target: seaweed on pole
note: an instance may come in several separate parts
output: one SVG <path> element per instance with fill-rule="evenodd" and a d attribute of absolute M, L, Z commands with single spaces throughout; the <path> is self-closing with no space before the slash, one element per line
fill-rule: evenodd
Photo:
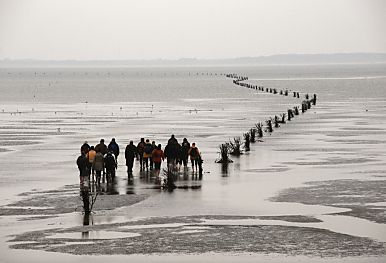
<path fill-rule="evenodd" d="M 273 120 L 275 129 L 276 128 L 279 128 L 280 127 L 279 122 L 280 122 L 278 117 L 276 114 Z"/>
<path fill-rule="evenodd" d="M 250 135 L 248 131 L 247 133 L 245 133 L 243 134 L 244 140 L 244 148 L 246 152 L 249 151 L 250 151 Z"/>
<path fill-rule="evenodd" d="M 98 194 L 99 196 L 99 191 L 91 193 L 88 184 L 88 182 L 84 183 L 82 183 L 80 187 L 80 198 L 82 201 L 84 214 L 88 215 L 89 214 L 93 211 L 93 207 L 96 201 Z"/>
<path fill-rule="evenodd" d="M 317 95 L 315 94 L 313 95 L 312 104 L 315 105 L 316 105 Z"/>
<path fill-rule="evenodd" d="M 256 124 L 255 125 L 258 137 L 261 138 L 263 137 L 263 123 L 260 123 L 260 122 Z"/>
<path fill-rule="evenodd" d="M 169 191 L 170 192 L 177 188 L 177 187 L 174 182 L 174 175 L 170 168 L 167 170 L 163 170 L 163 175 L 160 183 L 161 185 L 161 189 L 164 189 Z"/>
<path fill-rule="evenodd" d="M 281 115 L 280 113 L 281 119 L 280 123 L 285 124 L 286 123 L 285 118 L 286 120 L 287 114 L 286 113 L 282 113 Z"/>
<path fill-rule="evenodd" d="M 298 106 L 295 106 L 294 109 L 294 115 L 299 115 L 299 110 Z"/>
<path fill-rule="evenodd" d="M 232 155 L 238 156 L 242 154 L 241 147 L 241 138 L 239 137 L 234 137 L 232 142 L 232 139 L 229 143 L 230 148 L 230 152 L 228 152 Z"/>
<path fill-rule="evenodd" d="M 272 133 L 273 132 L 272 121 L 273 120 L 270 119 L 266 120 L 266 124 L 267 126 L 266 131 L 270 133 Z"/>
<path fill-rule="evenodd" d="M 303 101 L 302 104 L 302 112 L 303 114 L 306 110 L 307 112 L 308 106 L 307 105 L 307 101 Z"/>
<path fill-rule="evenodd" d="M 224 143 L 220 145 L 219 144 L 220 155 L 220 159 L 218 159 L 214 162 L 219 163 L 225 164 L 234 162 L 229 158 L 230 147 L 229 143 Z"/>
<path fill-rule="evenodd" d="M 250 139 L 251 143 L 255 143 L 256 141 L 256 128 L 251 128 L 249 132 L 250 134 Z"/>
<path fill-rule="evenodd" d="M 311 109 L 311 102 L 309 99 L 307 102 L 307 109 Z"/>
<path fill-rule="evenodd" d="M 288 121 L 292 121 L 291 120 L 294 116 L 293 110 L 292 109 L 288 109 L 287 111 Z"/>

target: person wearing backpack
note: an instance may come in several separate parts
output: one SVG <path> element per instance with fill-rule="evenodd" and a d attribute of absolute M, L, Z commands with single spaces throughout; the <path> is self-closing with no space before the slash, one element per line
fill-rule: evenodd
<path fill-rule="evenodd" d="M 192 145 L 188 152 L 189 157 L 190 156 L 193 172 L 196 167 L 196 171 L 198 167 L 198 162 L 200 157 L 200 153 L 198 149 L 195 144 L 196 143 L 192 143 Z"/>
<path fill-rule="evenodd" d="M 140 169 L 142 172 L 143 168 L 143 156 L 145 144 L 146 144 L 144 138 L 141 138 L 140 141 L 137 146 L 137 152 L 138 156 L 137 158 L 139 159 L 140 165 Z"/>
<path fill-rule="evenodd" d="M 165 157 L 167 158 L 168 170 L 175 170 L 176 160 L 178 156 L 178 141 L 173 137 L 174 140 L 169 139 L 169 143 L 166 146 L 164 150 Z"/>
<path fill-rule="evenodd" d="M 95 171 L 96 175 L 96 180 L 98 185 L 100 185 L 101 181 L 102 172 L 104 169 L 104 158 L 102 153 L 101 152 L 97 152 L 94 158 L 93 165 L 94 166 L 92 166 Z"/>
<path fill-rule="evenodd" d="M 95 151 L 97 152 L 101 152 L 103 156 L 104 155 L 107 153 L 108 149 L 104 142 L 104 139 L 101 139 L 99 145 L 98 143 L 95 147 Z"/>
<path fill-rule="evenodd" d="M 150 160 L 150 169 L 152 170 L 154 166 L 153 157 L 152 155 L 149 160 Z M 151 143 L 152 147 L 152 153 L 156 148 L 157 150 L 157 146 L 155 142 L 156 141 L 152 141 L 152 145 Z"/>
<path fill-rule="evenodd" d="M 115 178 L 115 170 L 117 167 L 116 161 L 112 151 L 108 151 L 108 152 L 104 157 L 104 163 L 106 170 L 107 183 L 110 179 L 112 182 Z"/>
<path fill-rule="evenodd" d="M 164 153 L 161 148 L 161 144 L 159 144 L 156 149 L 153 150 L 152 155 L 153 160 L 155 167 L 155 168 L 154 172 L 158 175 L 159 175 L 161 167 L 161 164 L 164 159 L 165 158 Z"/>
<path fill-rule="evenodd" d="M 79 175 L 80 179 L 80 183 L 82 187 L 83 186 L 85 181 L 87 182 L 88 174 L 87 164 L 87 160 L 86 155 L 84 151 L 81 151 L 81 155 L 78 157 L 76 162 L 80 173 Z"/>
<path fill-rule="evenodd" d="M 188 153 L 190 148 L 190 144 L 186 138 L 184 138 L 181 146 L 181 159 L 184 166 L 185 167 L 187 167 L 188 159 L 189 155 Z"/>
<path fill-rule="evenodd" d="M 92 175 L 92 180 L 95 181 L 94 178 L 95 172 L 92 166 L 93 166 L 94 159 L 96 155 L 96 151 L 94 150 L 94 146 L 91 146 L 90 149 L 86 155 L 88 162 L 88 176 L 90 180 L 90 175 Z"/>
<path fill-rule="evenodd" d="M 90 150 L 90 146 L 86 140 L 83 145 L 81 147 L 81 152 L 85 152 L 83 153 L 86 154 L 86 156 L 89 150 Z"/>
<path fill-rule="evenodd" d="M 117 162 L 120 149 L 119 150 L 119 145 L 116 143 L 115 138 L 112 138 L 112 139 L 108 146 L 108 150 L 113 152 L 112 153 L 114 154 L 116 161 Z"/>
<path fill-rule="evenodd" d="M 147 171 L 149 167 L 149 160 L 152 156 L 153 147 L 149 140 L 150 139 L 146 139 L 146 142 L 144 147 L 143 156 L 144 164 L 146 168 Z"/>

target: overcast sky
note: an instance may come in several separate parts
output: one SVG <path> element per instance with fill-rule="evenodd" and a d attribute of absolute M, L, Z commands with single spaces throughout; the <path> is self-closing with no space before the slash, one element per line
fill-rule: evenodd
<path fill-rule="evenodd" d="M 0 58 L 21 59 L 25 58 L 44 59 L 78 59 L 82 60 L 103 59 L 132 59 L 221 58 L 226 58 L 291 53 L 386 52 L 386 0 L 82 0 L 0 0 Z"/>

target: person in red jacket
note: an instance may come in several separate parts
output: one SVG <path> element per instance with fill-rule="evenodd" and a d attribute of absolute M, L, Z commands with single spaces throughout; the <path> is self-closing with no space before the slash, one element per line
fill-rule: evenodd
<path fill-rule="evenodd" d="M 159 174 L 161 168 L 161 164 L 164 159 L 165 158 L 164 153 L 161 148 L 161 144 L 158 144 L 157 148 L 153 150 L 152 155 L 153 162 L 155 167 L 155 172 Z"/>

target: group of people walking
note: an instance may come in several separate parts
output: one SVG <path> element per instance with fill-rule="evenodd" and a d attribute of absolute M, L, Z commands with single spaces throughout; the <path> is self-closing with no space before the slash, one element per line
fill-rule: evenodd
<path fill-rule="evenodd" d="M 161 144 L 156 145 L 155 141 L 150 142 L 150 139 L 141 138 L 139 143 L 135 146 L 133 141 L 129 142 L 125 149 L 125 157 L 128 176 L 132 177 L 135 160 L 139 161 L 140 171 L 145 171 L 153 170 L 156 175 L 159 175 L 162 163 L 166 158 L 168 170 L 176 170 L 183 166 L 187 169 L 189 157 L 191 161 L 192 170 L 202 174 L 202 162 L 201 154 L 195 143 L 190 144 L 185 137 L 180 144 L 173 134 L 165 147 L 163 150 Z M 81 147 L 81 155 L 77 158 L 77 163 L 80 174 L 80 181 L 82 185 L 86 179 L 90 180 L 91 175 L 94 182 L 95 180 L 99 186 L 101 182 L 112 180 L 115 178 L 115 174 L 117 167 L 120 150 L 119 146 L 113 137 L 107 147 L 103 138 L 95 147 L 89 145 L 86 141 Z"/>
<path fill-rule="evenodd" d="M 80 181 L 82 185 L 87 177 L 88 181 L 92 175 L 92 181 L 96 181 L 100 186 L 101 178 L 103 183 L 106 180 L 113 180 L 115 177 L 115 172 L 117 168 L 117 158 L 120 152 L 119 147 L 114 138 L 113 138 L 107 147 L 103 139 L 101 139 L 99 144 L 94 147 L 89 145 L 87 141 L 81 146 L 81 154 L 77 160 L 77 165 L 80 172 Z"/>

